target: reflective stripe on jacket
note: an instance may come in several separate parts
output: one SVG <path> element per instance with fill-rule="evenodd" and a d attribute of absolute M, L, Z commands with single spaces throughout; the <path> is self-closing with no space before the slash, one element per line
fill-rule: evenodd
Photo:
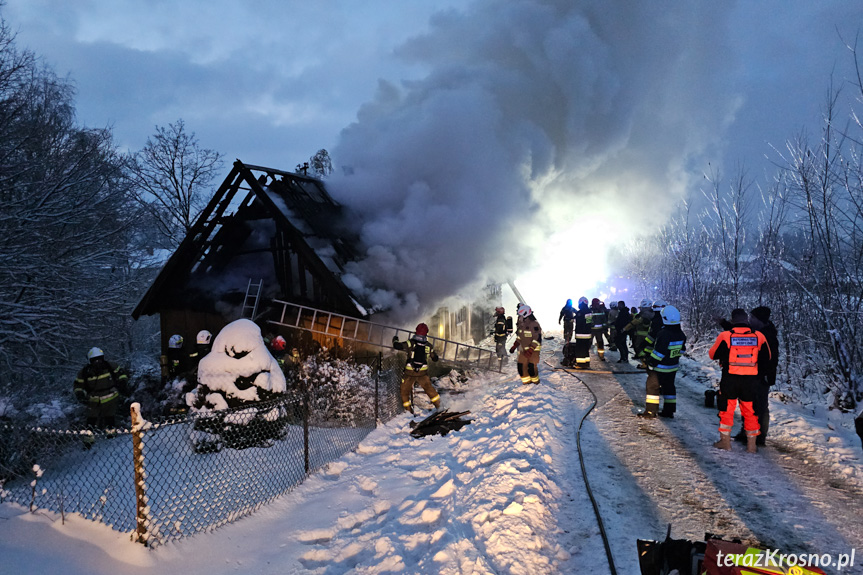
<path fill-rule="evenodd" d="M 747 326 L 734 326 L 731 330 L 720 333 L 709 352 L 709 358 L 720 361 L 729 374 L 738 375 L 757 375 L 759 371 L 759 360 L 765 358 L 769 361 L 771 352 L 764 335 L 757 331 L 753 331 Z"/>
<path fill-rule="evenodd" d="M 679 368 L 679 360 L 680 356 L 686 349 L 685 345 L 686 337 L 679 325 L 674 326 L 666 326 L 659 330 L 656 336 L 655 346 L 650 353 L 646 361 L 652 367 L 654 371 L 666 373 L 676 372 Z"/>

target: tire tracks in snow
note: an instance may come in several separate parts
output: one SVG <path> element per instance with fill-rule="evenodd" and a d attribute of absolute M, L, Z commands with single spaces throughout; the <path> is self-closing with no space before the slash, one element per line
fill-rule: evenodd
<path fill-rule="evenodd" d="M 584 425 L 583 442 L 588 471 L 610 534 L 615 560 L 621 572 L 626 572 L 627 563 L 637 573 L 636 538 L 663 539 L 668 523 L 672 523 L 672 537 L 702 540 L 706 532 L 729 538 L 737 537 L 750 544 L 789 552 L 846 553 L 862 544 L 863 499 L 859 489 L 836 474 L 819 467 L 792 446 L 768 440 L 768 448 L 760 448 L 758 455 L 747 454 L 739 443 L 731 453 L 715 449 L 712 444 L 718 436 L 716 411 L 703 408 L 702 385 L 678 377 L 678 415 L 673 419 L 642 420 L 634 416 L 631 408 L 643 405 L 645 375 L 602 374 L 586 371 L 575 374 L 589 385 L 597 397 L 597 406 Z M 589 393 L 573 381 L 570 392 L 576 395 Z M 592 357 L 592 366 L 613 367 L 613 360 L 605 364 Z M 595 463 L 611 459 L 607 466 Z"/>

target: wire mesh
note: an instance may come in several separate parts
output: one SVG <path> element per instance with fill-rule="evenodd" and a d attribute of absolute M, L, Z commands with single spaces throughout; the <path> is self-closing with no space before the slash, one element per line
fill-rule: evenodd
<path fill-rule="evenodd" d="M 151 547 L 223 525 L 249 514 L 302 482 L 306 476 L 353 449 L 377 424 L 400 413 L 399 386 L 402 365 L 398 356 L 373 355 L 353 359 L 348 367 L 332 362 L 307 363 L 290 381 L 286 393 L 272 394 L 241 378 L 226 375 L 224 384 L 211 384 L 191 399 L 192 407 L 188 414 L 150 420 L 135 428 L 118 430 L 25 428 L 0 424 L 0 500 L 61 513 L 75 513 L 123 532 L 144 532 L 139 539 Z M 266 401 L 243 401 L 225 389 L 249 397 L 257 395 L 276 396 Z M 137 506 L 135 464 L 139 464 L 139 488 L 144 497 Z M 133 458 L 133 436 L 140 437 L 141 455 Z"/>

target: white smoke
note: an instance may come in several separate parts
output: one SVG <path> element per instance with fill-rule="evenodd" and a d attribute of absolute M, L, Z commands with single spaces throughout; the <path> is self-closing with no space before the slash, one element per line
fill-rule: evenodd
<path fill-rule="evenodd" d="M 682 195 L 692 172 L 700 172 L 739 103 L 721 79 L 731 63 L 725 43 L 725 9 L 715 3 L 575 1 L 488 0 L 434 16 L 428 33 L 403 44 L 398 54 L 430 69 L 424 80 L 398 84 L 381 79 L 377 97 L 360 108 L 356 121 L 344 130 L 333 156 L 349 175 L 337 174 L 329 185 L 335 197 L 358 213 L 366 257 L 350 268 L 349 285 L 379 306 L 395 308 L 405 320 L 429 312 L 444 298 L 495 280 L 523 276 L 548 256 L 543 248 L 552 236 L 564 234 L 571 258 L 559 264 L 574 271 L 590 263 L 602 246 L 631 230 L 650 225 Z"/>

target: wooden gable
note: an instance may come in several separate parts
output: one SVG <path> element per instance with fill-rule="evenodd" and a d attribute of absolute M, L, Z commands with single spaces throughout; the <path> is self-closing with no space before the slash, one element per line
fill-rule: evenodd
<path fill-rule="evenodd" d="M 363 309 L 339 277 L 344 265 L 355 258 L 354 243 L 340 225 L 343 208 L 331 198 L 319 180 L 293 173 L 244 164 L 238 160 L 174 254 L 169 259 L 132 314 L 134 318 L 159 313 L 162 317 L 163 338 L 182 326 L 192 335 L 196 330 L 186 326 L 193 321 L 199 322 L 199 329 L 216 330 L 240 316 L 249 282 L 262 281 L 262 300 L 284 299 L 360 318 Z"/>

